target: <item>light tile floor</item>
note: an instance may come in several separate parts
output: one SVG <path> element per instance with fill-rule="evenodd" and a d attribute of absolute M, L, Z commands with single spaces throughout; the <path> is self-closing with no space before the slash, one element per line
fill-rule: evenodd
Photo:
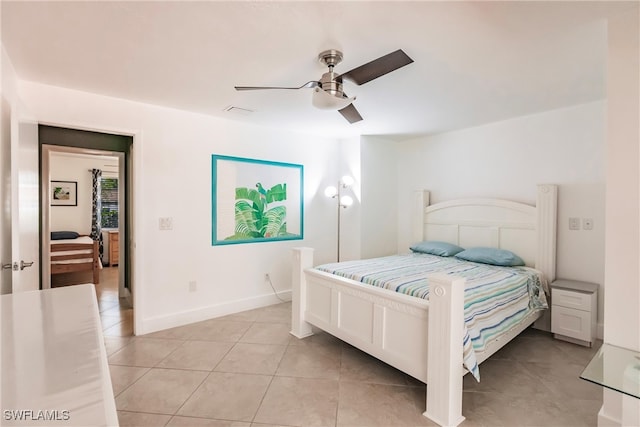
<path fill-rule="evenodd" d="M 108 319 L 120 316 L 120 322 L 110 325 L 105 321 L 105 338 L 118 414 L 121 426 L 365 426 L 429 426 L 435 425 L 421 415 L 425 407 L 425 385 L 325 333 L 299 340 L 289 335 L 291 304 L 285 303 L 137 337 L 131 335 L 132 316 L 128 307 L 113 303 L 113 295 L 105 287 L 99 294 L 102 318 Z M 481 365 L 481 383 L 466 375 L 464 382 L 463 413 L 467 419 L 461 426 L 595 426 L 603 394 L 600 387 L 577 378 L 596 350 L 555 340 L 548 334 L 530 328 Z"/>

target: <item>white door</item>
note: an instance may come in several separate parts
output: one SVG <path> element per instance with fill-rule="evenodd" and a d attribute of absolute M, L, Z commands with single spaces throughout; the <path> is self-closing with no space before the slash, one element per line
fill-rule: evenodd
<path fill-rule="evenodd" d="M 38 231 L 39 211 L 38 144 L 38 126 L 36 121 L 29 118 L 24 107 L 20 105 L 10 107 L 10 135 L 2 134 L 2 146 L 3 170 L 2 179 L 3 189 L 1 194 L 3 204 L 8 207 L 1 218 L 3 235 L 0 241 L 0 253 L 2 265 L 2 293 L 26 291 L 39 289 L 39 235 Z"/>

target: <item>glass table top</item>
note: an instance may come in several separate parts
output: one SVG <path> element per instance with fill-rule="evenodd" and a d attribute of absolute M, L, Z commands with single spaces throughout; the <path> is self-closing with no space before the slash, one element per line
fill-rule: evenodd
<path fill-rule="evenodd" d="M 580 378 L 633 397 L 640 399 L 640 352 L 638 352 L 608 344 L 603 344 L 596 354 L 586 367 L 580 376 Z"/>

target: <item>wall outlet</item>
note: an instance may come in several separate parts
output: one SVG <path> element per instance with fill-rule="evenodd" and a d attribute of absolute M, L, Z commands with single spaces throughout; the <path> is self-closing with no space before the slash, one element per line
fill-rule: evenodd
<path fill-rule="evenodd" d="M 195 281 L 190 281 L 188 285 L 189 285 L 189 292 L 196 292 L 197 290 L 197 282 Z"/>
<path fill-rule="evenodd" d="M 172 222 L 172 217 L 163 217 L 159 218 L 159 229 L 162 230 L 172 230 L 173 227 Z"/>
<path fill-rule="evenodd" d="M 569 229 L 572 230 L 579 230 L 580 228 L 580 218 L 572 217 L 570 218 L 569 219 Z"/>
<path fill-rule="evenodd" d="M 584 231 L 585 230 L 593 230 L 593 226 L 594 226 L 592 218 L 584 218 L 582 221 Z"/>

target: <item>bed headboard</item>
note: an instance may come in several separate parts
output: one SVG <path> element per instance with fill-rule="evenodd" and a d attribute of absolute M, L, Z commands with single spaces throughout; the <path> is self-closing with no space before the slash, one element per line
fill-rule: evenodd
<path fill-rule="evenodd" d="M 555 279 L 556 261 L 557 186 L 549 184 L 538 185 L 536 206 L 500 199 L 459 199 L 429 205 L 429 191 L 419 191 L 415 193 L 414 200 L 418 220 L 414 221 L 414 233 L 412 241 L 435 240 L 453 243 L 465 248 L 480 246 L 508 249 L 521 257 L 527 265 L 541 270 L 550 282 Z"/>

